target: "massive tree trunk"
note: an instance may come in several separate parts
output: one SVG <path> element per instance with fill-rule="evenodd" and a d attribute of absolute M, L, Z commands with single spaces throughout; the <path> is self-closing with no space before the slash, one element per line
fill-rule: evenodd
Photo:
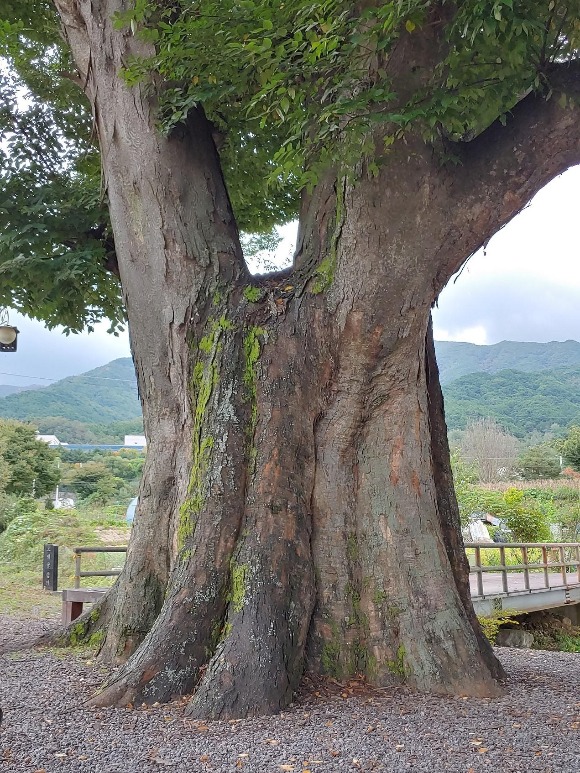
<path fill-rule="evenodd" d="M 467 148 L 455 149 L 463 164 L 448 169 L 418 137 L 394 147 L 375 178 L 362 165 L 352 180 L 329 172 L 303 205 L 300 246 L 293 271 L 257 281 L 248 277 L 209 125 L 200 107 L 167 139 L 156 133 L 151 91 L 127 87 L 117 75 L 128 55 L 146 53 L 143 43 L 110 25 L 119 0 L 55 0 L 87 94 L 94 109 L 148 441 L 147 461 L 125 571 L 85 627 L 104 631 L 101 657 L 123 664 L 95 700 L 101 704 L 162 701 L 193 692 L 189 711 L 199 717 L 236 717 L 277 711 L 289 702 L 305 668 L 341 678 L 362 671 L 374 685 L 401 680 L 423 690 L 457 694 L 494 695 L 502 671 L 480 631 L 471 606 L 430 326 L 430 308 L 443 286 L 469 255 L 515 214 L 548 179 L 580 159 L 576 111 L 530 97 L 517 108 L 507 130 L 494 126 Z M 260 299 L 246 291 L 252 283 L 260 290 Z"/>

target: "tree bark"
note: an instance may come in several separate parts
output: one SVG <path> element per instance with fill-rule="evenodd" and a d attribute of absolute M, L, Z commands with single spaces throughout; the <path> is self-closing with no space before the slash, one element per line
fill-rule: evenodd
<path fill-rule="evenodd" d="M 580 158 L 574 110 L 532 101 L 516 112 L 507 135 L 494 127 L 468 151 L 459 147 L 464 166 L 447 168 L 418 136 L 396 145 L 374 178 L 362 162 L 352 180 L 328 171 L 302 209 L 300 250 L 293 271 L 259 280 L 249 278 L 208 122 L 199 107 L 167 139 L 156 133 L 152 93 L 124 84 L 118 73 L 129 55 L 147 53 L 143 43 L 112 26 L 110 19 L 120 0 L 55 0 L 95 115 L 149 449 L 125 570 L 97 614 L 80 622 L 88 635 L 97 628 L 105 633 L 100 657 L 123 664 L 94 701 L 101 705 L 164 701 L 193 692 L 189 712 L 197 717 L 228 718 L 275 712 L 288 704 L 305 668 L 342 678 L 362 671 L 374 685 L 404 681 L 422 690 L 454 694 L 495 695 L 503 673 L 477 623 L 469 597 L 468 574 L 452 483 L 441 396 L 430 328 L 430 307 L 453 272 L 499 227 L 509 220 L 546 180 Z M 553 141 L 557 150 L 546 162 L 538 149 Z"/>

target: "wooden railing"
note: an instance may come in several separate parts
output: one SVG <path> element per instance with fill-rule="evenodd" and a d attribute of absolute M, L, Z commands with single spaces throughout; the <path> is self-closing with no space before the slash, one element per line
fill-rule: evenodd
<path fill-rule="evenodd" d="M 75 565 L 74 588 L 80 588 L 80 584 L 81 578 L 101 576 L 101 577 L 114 576 L 119 576 L 121 569 L 101 570 L 97 570 L 85 572 L 81 571 L 81 560 L 82 554 L 91 553 L 126 553 L 128 547 L 124 546 L 100 546 L 98 547 L 77 547 L 73 548 L 73 553 L 75 557 Z"/>
<path fill-rule="evenodd" d="M 522 593 L 569 587 L 580 585 L 580 543 L 465 543 L 470 565 L 470 575 L 476 579 L 472 584 L 472 597 L 476 598 L 501 594 Z M 487 551 L 488 559 L 483 558 Z M 494 562 L 499 557 L 499 563 Z"/>
<path fill-rule="evenodd" d="M 531 593 L 557 589 L 577 588 L 580 584 L 580 543 L 470 543 L 465 543 L 470 565 L 471 594 L 474 600 L 513 594 Z M 119 576 L 121 569 L 81 571 L 81 558 L 84 553 L 126 553 L 127 546 L 99 546 L 95 547 L 74 547 L 75 560 L 74 587 L 78 589 L 82 578 Z M 487 551 L 488 559 L 483 558 Z"/>

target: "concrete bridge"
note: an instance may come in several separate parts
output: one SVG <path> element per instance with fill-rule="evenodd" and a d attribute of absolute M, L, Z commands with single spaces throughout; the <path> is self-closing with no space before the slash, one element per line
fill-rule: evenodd
<path fill-rule="evenodd" d="M 498 611 L 523 612 L 567 607 L 574 623 L 580 621 L 580 543 L 464 543 L 470 564 L 471 595 L 476 613 L 482 616 L 489 616 Z"/>

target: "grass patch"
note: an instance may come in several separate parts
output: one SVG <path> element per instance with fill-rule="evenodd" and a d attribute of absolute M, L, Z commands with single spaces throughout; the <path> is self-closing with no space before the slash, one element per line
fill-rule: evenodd
<path fill-rule="evenodd" d="M 32 509 L 15 518 L 0 536 L 0 614 L 8 614 L 21 617 L 53 617 L 59 613 L 61 605 L 61 595 L 42 590 L 42 568 L 44 544 L 51 543 L 59 546 L 59 589 L 73 587 L 75 566 L 73 548 L 79 546 L 127 544 L 130 532 L 123 517 L 116 512 Z M 109 570 L 123 566 L 125 554 L 121 553 L 82 554 L 82 571 Z M 81 580 L 81 587 L 106 587 L 114 583 L 115 577 L 91 577 Z"/>
<path fill-rule="evenodd" d="M 59 594 L 43 590 L 41 578 L 42 568 L 35 572 L 30 570 L 18 571 L 17 566 L 2 564 L 0 568 L 0 613 L 18 617 L 52 618 L 60 615 L 61 605 L 61 599 Z"/>

